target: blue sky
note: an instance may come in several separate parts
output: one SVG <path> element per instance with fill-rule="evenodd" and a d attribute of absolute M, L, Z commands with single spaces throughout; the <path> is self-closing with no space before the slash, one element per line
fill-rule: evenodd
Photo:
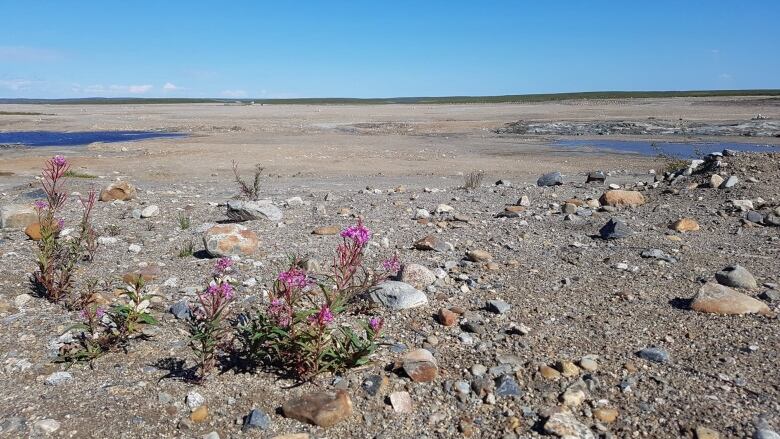
<path fill-rule="evenodd" d="M 780 88 L 780 1 L 575 1 L 315 1 L 40 1 L 0 0 L 0 97 L 52 98 L 97 96 L 174 97 L 374 97 L 513 94 L 580 91 Z"/>

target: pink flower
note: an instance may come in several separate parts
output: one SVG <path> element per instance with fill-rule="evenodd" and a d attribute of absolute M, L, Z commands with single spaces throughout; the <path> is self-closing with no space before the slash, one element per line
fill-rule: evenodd
<path fill-rule="evenodd" d="M 282 282 L 287 288 L 297 288 L 302 289 L 310 285 L 311 285 L 312 281 L 304 270 L 294 267 L 285 272 L 281 272 L 278 276 L 278 280 Z"/>
<path fill-rule="evenodd" d="M 354 241 L 358 246 L 363 246 L 371 239 L 372 235 L 371 230 L 364 226 L 359 219 L 358 224 L 349 227 L 343 230 L 340 234 L 341 237 L 345 239 L 350 239 Z"/>
<path fill-rule="evenodd" d="M 318 312 L 308 317 L 309 323 L 314 324 L 321 327 L 325 327 L 333 321 L 334 317 L 331 311 L 327 305 L 323 305 Z"/>
<path fill-rule="evenodd" d="M 382 263 L 384 269 L 388 272 L 393 273 L 397 273 L 400 269 L 400 262 L 397 255 L 392 255 L 394 256 L 386 260 Z"/>
<path fill-rule="evenodd" d="M 34 207 L 39 211 L 47 209 L 49 206 L 48 202 L 47 202 L 43 200 L 37 200 L 36 202 L 35 200 Z"/>
<path fill-rule="evenodd" d="M 102 320 L 103 316 L 107 313 L 106 312 L 104 307 L 98 307 L 95 312 L 95 315 L 98 320 Z"/>
<path fill-rule="evenodd" d="M 278 325 L 284 327 L 289 326 L 291 322 L 290 311 L 291 311 L 289 307 L 286 303 L 279 299 L 273 299 L 271 303 L 268 308 L 268 314 L 275 319 Z"/>
<path fill-rule="evenodd" d="M 231 285 L 227 282 L 223 282 L 218 284 L 213 285 L 209 285 L 206 292 L 207 294 L 213 296 L 211 297 L 222 299 L 227 301 L 232 299 L 234 295 L 234 291 Z"/>
<path fill-rule="evenodd" d="M 64 167 L 68 165 L 67 159 L 63 156 L 61 155 L 57 155 L 52 158 L 52 162 L 55 166 L 60 167 Z"/>
<path fill-rule="evenodd" d="M 233 266 L 233 260 L 227 257 L 223 257 L 218 259 L 216 263 L 214 268 L 215 274 L 221 275 L 225 273 L 229 269 Z"/>
<path fill-rule="evenodd" d="M 380 332 L 384 324 L 384 320 L 380 317 L 374 317 L 369 320 L 369 326 L 374 333 L 376 333 Z"/>

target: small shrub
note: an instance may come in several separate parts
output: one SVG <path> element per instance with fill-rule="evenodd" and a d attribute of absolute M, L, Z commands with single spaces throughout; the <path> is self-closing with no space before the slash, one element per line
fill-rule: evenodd
<path fill-rule="evenodd" d="M 181 230 L 186 230 L 190 228 L 191 224 L 191 220 L 189 216 L 183 213 L 178 216 L 178 223 Z"/>
<path fill-rule="evenodd" d="M 196 357 L 197 363 L 197 375 L 200 381 L 205 379 L 215 367 L 217 359 L 217 350 L 225 347 L 230 330 L 229 326 L 225 324 L 229 308 L 234 299 L 232 280 L 229 275 L 232 267 L 232 261 L 228 258 L 222 258 L 217 261 L 214 271 L 212 280 L 204 291 L 198 294 L 198 305 L 190 309 L 192 317 L 189 322 L 190 345 Z"/>
<path fill-rule="evenodd" d="M 63 175 L 66 177 L 74 178 L 87 179 L 93 179 L 98 178 L 94 175 L 84 173 L 70 169 Z"/>
<path fill-rule="evenodd" d="M 480 187 L 484 176 L 484 171 L 473 171 L 468 173 L 464 178 L 463 188 L 467 190 L 472 190 Z"/>
<path fill-rule="evenodd" d="M 38 270 L 33 276 L 33 283 L 38 292 L 52 301 L 57 302 L 68 295 L 72 287 L 72 273 L 78 261 L 93 259 L 98 246 L 96 233 L 91 224 L 91 213 L 97 198 L 95 191 L 91 189 L 86 199 L 79 197 L 83 210 L 78 233 L 68 240 L 61 239 L 60 234 L 64 227 L 65 221 L 59 217 L 59 212 L 68 199 L 64 178 L 69 168 L 67 160 L 61 156 L 56 156 L 47 162 L 42 174 L 42 185 L 47 199 L 37 201 L 35 205 L 42 238 L 38 242 Z"/>
<path fill-rule="evenodd" d="M 123 294 L 127 300 L 127 303 L 121 303 L 115 306 L 112 310 L 112 318 L 118 330 L 120 340 L 127 340 L 142 333 L 143 325 L 157 325 L 157 321 L 150 313 L 151 300 L 153 295 L 145 293 L 145 283 L 142 275 L 135 275 L 131 283 L 126 284 Z"/>
<path fill-rule="evenodd" d="M 187 240 L 182 246 L 179 250 L 178 256 L 179 258 L 183 258 L 193 256 L 194 252 L 194 242 L 191 240 Z"/>
<path fill-rule="evenodd" d="M 264 170 L 264 169 L 260 164 L 256 164 L 254 169 L 253 180 L 251 185 L 242 178 L 238 170 L 238 165 L 234 160 L 232 163 L 232 169 L 234 176 L 234 181 L 238 186 L 240 192 L 239 197 L 251 200 L 259 200 L 261 176 Z"/>
<path fill-rule="evenodd" d="M 382 270 L 375 273 L 365 267 L 363 260 L 365 247 L 372 233 L 360 223 L 341 232 L 342 242 L 337 248 L 331 273 L 315 276 L 300 268 L 299 258 L 292 258 L 287 270 L 279 274 L 270 296 L 270 304 L 264 309 L 258 310 L 239 325 L 239 338 L 244 353 L 250 361 L 275 367 L 285 374 L 290 374 L 300 379 L 310 379 L 322 372 L 338 371 L 367 363 L 376 346 L 376 341 L 384 324 L 382 318 L 373 318 L 367 321 L 350 325 L 345 312 L 352 299 L 373 287 L 399 268 L 400 263 L 395 256 L 385 261 Z"/>
<path fill-rule="evenodd" d="M 121 227 L 115 224 L 111 224 L 104 227 L 104 233 L 108 236 L 115 237 L 120 235 L 121 233 Z"/>

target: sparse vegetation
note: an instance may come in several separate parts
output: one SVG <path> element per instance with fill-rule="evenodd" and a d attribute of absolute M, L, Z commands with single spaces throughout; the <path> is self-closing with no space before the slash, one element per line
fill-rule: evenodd
<path fill-rule="evenodd" d="M 232 163 L 232 170 L 234 175 L 234 179 L 239 188 L 240 192 L 239 197 L 251 200 L 258 200 L 259 198 L 261 178 L 264 169 L 259 163 L 254 166 L 253 179 L 251 184 L 247 183 L 241 176 L 238 169 L 238 165 L 234 160 Z"/>
<path fill-rule="evenodd" d="M 191 224 L 191 218 L 187 215 L 183 213 L 180 213 L 177 218 L 180 230 L 186 230 L 190 228 Z"/>
<path fill-rule="evenodd" d="M 484 176 L 484 171 L 473 171 L 468 173 L 464 178 L 463 188 L 467 190 L 472 190 L 480 187 Z"/>
<path fill-rule="evenodd" d="M 185 241 L 179 249 L 178 256 L 180 258 L 190 257 L 193 256 L 194 252 L 194 243 L 191 239 L 186 241 Z"/>
<path fill-rule="evenodd" d="M 85 173 L 79 171 L 75 171 L 71 169 L 70 169 L 64 174 L 66 175 L 63 176 L 72 178 L 89 179 L 93 179 L 97 178 L 97 176 Z"/>

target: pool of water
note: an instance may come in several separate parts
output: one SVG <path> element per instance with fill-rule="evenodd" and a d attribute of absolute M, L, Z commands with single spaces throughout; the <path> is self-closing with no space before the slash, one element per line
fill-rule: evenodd
<path fill-rule="evenodd" d="M 683 158 L 696 158 L 712 152 L 720 152 L 726 149 L 743 152 L 780 152 L 778 145 L 751 143 L 721 142 L 665 142 L 637 140 L 559 140 L 552 143 L 552 146 L 557 146 L 583 148 L 589 148 L 647 155 L 654 155 L 663 154 Z"/>
<path fill-rule="evenodd" d="M 14 131 L 10 132 L 0 132 L 0 145 L 18 145 L 32 147 L 55 146 L 72 146 L 87 145 L 96 142 L 107 142 L 105 143 L 135 141 L 156 138 L 168 138 L 186 136 L 182 133 L 155 131 L 94 131 L 72 132 L 42 131 Z"/>

